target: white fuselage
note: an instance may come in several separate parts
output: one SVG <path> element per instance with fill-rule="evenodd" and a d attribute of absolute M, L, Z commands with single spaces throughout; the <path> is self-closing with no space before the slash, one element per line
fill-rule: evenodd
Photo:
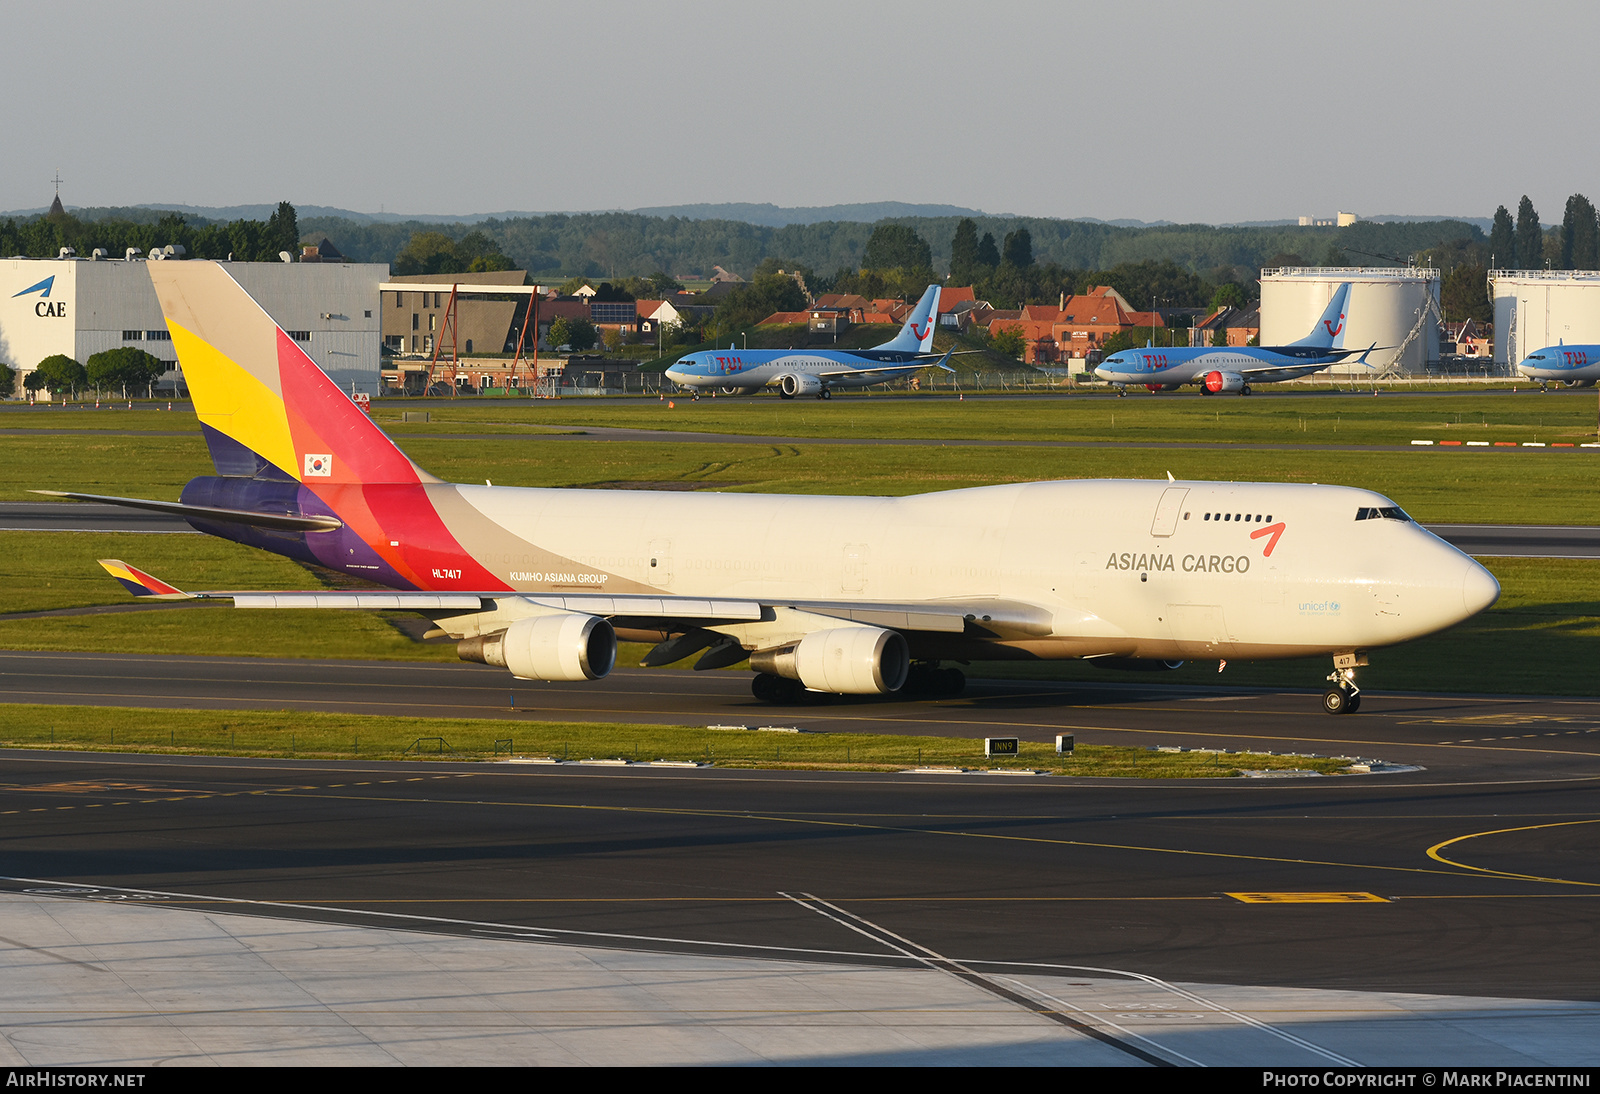
<path fill-rule="evenodd" d="M 1600 345 L 1590 344 L 1561 345 L 1535 349 L 1516 366 L 1522 375 L 1540 382 L 1560 381 L 1576 384 L 1589 384 L 1600 380 Z"/>
<path fill-rule="evenodd" d="M 906 361 L 903 368 L 886 367 L 892 362 L 840 351 L 776 350 L 730 350 L 701 351 L 687 356 L 666 370 L 667 378 L 684 387 L 702 390 L 726 388 L 753 391 L 778 381 L 787 375 L 824 377 L 826 386 L 837 388 L 863 387 L 901 378 L 927 367 L 929 362 L 916 359 Z"/>
<path fill-rule="evenodd" d="M 1310 374 L 1326 368 L 1340 359 L 1338 355 L 1310 358 L 1293 356 L 1256 347 L 1191 349 L 1182 347 L 1121 350 L 1094 369 L 1096 378 L 1112 383 L 1163 386 L 1199 382 L 1212 372 L 1236 372 L 1248 377 L 1251 383 L 1274 382 Z"/>
<path fill-rule="evenodd" d="M 1284 657 L 1385 646 L 1444 629 L 1486 608 L 1499 593 L 1493 577 L 1473 560 L 1407 519 L 1357 519 L 1359 512 L 1398 509 L 1383 496 L 1360 489 L 1314 485 L 1086 480 L 1007 485 L 894 498 L 507 489 L 439 484 L 428 489 L 451 509 L 468 509 L 489 535 L 484 543 L 462 542 L 480 561 L 517 591 L 662 594 L 870 604 L 1009 602 L 1037 608 L 1030 622 L 1010 626 L 997 608 L 994 640 L 1026 657 Z"/>

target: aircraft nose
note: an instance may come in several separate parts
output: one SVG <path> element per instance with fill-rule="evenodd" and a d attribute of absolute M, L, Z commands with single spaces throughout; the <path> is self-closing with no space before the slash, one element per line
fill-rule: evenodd
<path fill-rule="evenodd" d="M 1462 587 L 1463 605 L 1468 616 L 1476 615 L 1496 602 L 1501 590 L 1496 578 L 1485 568 L 1476 562 L 1471 562 L 1464 575 Z"/>

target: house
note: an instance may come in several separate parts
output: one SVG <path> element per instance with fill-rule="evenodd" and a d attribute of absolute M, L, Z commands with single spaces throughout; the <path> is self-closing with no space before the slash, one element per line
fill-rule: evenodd
<path fill-rule="evenodd" d="M 1473 357 L 1492 357 L 1492 324 L 1480 323 L 1472 318 L 1463 321 L 1444 323 L 1440 340 L 1442 353 Z"/>
<path fill-rule="evenodd" d="M 1097 287 L 1089 293 L 1061 297 L 1057 306 L 1040 304 L 1028 305 L 1014 312 L 989 310 L 983 317 L 992 336 L 1004 330 L 1020 330 L 1026 344 L 1023 360 L 1029 364 L 1044 364 L 1076 360 L 1082 362 L 1097 356 L 1100 348 L 1111 337 L 1137 327 L 1164 327 L 1159 313 L 1134 311 L 1126 306 L 1126 300 L 1113 289 Z"/>
<path fill-rule="evenodd" d="M 1197 348 L 1219 344 L 1218 336 L 1220 331 L 1222 345 L 1238 347 L 1251 344 L 1252 340 L 1260 337 L 1260 309 L 1258 305 L 1248 308 L 1226 306 L 1190 327 L 1190 347 Z"/>

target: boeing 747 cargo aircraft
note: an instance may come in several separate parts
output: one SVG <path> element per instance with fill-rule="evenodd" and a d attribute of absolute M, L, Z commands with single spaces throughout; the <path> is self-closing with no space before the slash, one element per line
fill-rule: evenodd
<path fill-rule="evenodd" d="M 217 263 L 151 263 L 149 268 L 217 473 L 191 480 L 178 502 L 96 498 L 181 514 L 198 530 L 368 579 L 373 591 L 182 592 L 118 560 L 104 565 L 137 596 L 225 598 L 242 608 L 402 609 L 428 615 L 464 658 L 503 667 L 520 679 L 581 681 L 602 678 L 613 668 L 618 638 L 656 643 L 644 663 L 667 664 L 700 653 L 696 669 L 750 662 L 758 698 L 791 702 L 807 691 L 846 694 L 950 692 L 961 678 L 945 661 L 1090 659 L 1131 668 L 1184 659 L 1332 658 L 1324 709 L 1343 714 L 1360 706 L 1354 673 L 1369 651 L 1448 628 L 1493 604 L 1499 587 L 1485 568 L 1412 522 L 1392 500 L 1364 489 L 1300 484 L 1122 480 L 1034 482 L 888 498 L 539 489 L 447 484 L 415 466 Z"/>

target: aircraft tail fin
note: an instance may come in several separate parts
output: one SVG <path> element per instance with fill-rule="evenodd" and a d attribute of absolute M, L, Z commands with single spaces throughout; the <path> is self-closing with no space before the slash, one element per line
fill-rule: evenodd
<path fill-rule="evenodd" d="M 910 314 L 898 335 L 894 339 L 873 348 L 883 350 L 918 353 L 931 352 L 934 332 L 937 322 L 940 287 L 935 284 L 929 286 Z"/>
<path fill-rule="evenodd" d="M 147 264 L 196 411 L 220 475 L 251 474 L 300 482 L 305 484 L 414 483 L 429 480 L 263 309 L 221 264 L 202 260 Z"/>
<path fill-rule="evenodd" d="M 1290 344 L 1296 346 L 1327 348 L 1342 347 L 1348 311 L 1347 306 L 1350 284 L 1346 282 L 1339 285 L 1321 316 L 1308 335 Z"/>

